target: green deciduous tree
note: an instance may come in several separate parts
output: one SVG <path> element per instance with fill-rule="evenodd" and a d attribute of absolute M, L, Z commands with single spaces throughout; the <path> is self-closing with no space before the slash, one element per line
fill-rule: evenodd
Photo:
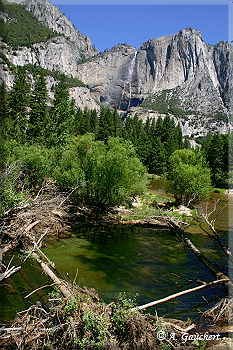
<path fill-rule="evenodd" d="M 169 160 L 168 177 L 171 181 L 170 189 L 173 194 L 178 202 L 188 205 L 192 202 L 196 202 L 201 200 L 207 198 L 211 190 L 210 170 L 207 165 L 199 149 L 198 151 L 183 149 L 181 150 L 176 150 L 172 155 Z"/>
<path fill-rule="evenodd" d="M 79 189 L 79 195 L 87 202 L 99 208 L 104 208 L 129 201 L 130 198 L 142 193 L 146 188 L 147 181 L 145 168 L 137 157 L 134 149 L 132 145 L 129 141 L 124 141 L 118 138 L 109 138 L 107 144 L 103 141 L 95 141 L 95 134 L 84 134 L 86 135 L 74 138 L 63 155 L 61 160 L 56 169 L 54 175 L 58 182 L 63 186 L 71 186 Z"/>

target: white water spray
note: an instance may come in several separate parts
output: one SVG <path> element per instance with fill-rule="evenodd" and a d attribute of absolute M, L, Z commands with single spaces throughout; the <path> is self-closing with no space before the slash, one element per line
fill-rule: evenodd
<path fill-rule="evenodd" d="M 122 93 L 118 109 L 119 108 L 120 110 L 121 108 L 122 101 L 124 97 L 127 98 L 127 89 L 129 94 L 128 101 L 127 111 L 130 107 L 132 94 L 132 81 L 133 71 L 135 63 L 137 52 L 136 50 L 134 56 L 132 59 L 129 63 L 127 69 L 125 82 L 124 80 L 124 87 Z"/>

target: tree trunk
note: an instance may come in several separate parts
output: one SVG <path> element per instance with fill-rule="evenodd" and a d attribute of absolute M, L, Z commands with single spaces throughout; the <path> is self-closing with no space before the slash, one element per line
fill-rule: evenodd
<path fill-rule="evenodd" d="M 233 285 L 229 278 L 215 267 L 209 259 L 203 254 L 200 251 L 191 241 L 189 238 L 187 238 L 185 233 L 175 221 L 171 218 L 169 218 L 171 225 L 189 248 L 198 257 L 199 261 L 203 263 L 210 271 L 216 278 L 217 280 L 221 279 L 225 279 L 228 281 L 224 284 L 229 291 L 229 295 L 233 293 Z"/>

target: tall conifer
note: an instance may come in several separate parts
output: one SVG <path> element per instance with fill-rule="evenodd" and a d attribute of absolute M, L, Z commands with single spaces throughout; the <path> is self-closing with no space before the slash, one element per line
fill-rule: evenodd
<path fill-rule="evenodd" d="M 43 74 L 40 74 L 35 77 L 35 85 L 31 95 L 30 102 L 30 114 L 28 126 L 28 136 L 31 141 L 38 140 L 43 141 L 44 136 L 46 127 L 48 122 L 47 116 L 48 108 L 47 103 L 48 99 L 48 95 L 46 83 L 45 78 Z"/>
<path fill-rule="evenodd" d="M 24 67 L 18 67 L 15 77 L 14 84 L 9 96 L 9 113 L 11 121 L 10 132 L 16 139 L 21 140 L 25 138 L 25 134 L 27 129 L 28 123 L 29 101 L 30 85 L 28 81 L 26 71 Z"/>

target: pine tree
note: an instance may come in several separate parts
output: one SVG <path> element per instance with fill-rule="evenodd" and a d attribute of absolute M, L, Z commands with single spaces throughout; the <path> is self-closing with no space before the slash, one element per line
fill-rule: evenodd
<path fill-rule="evenodd" d="M 74 101 L 67 100 L 59 104 L 53 109 L 53 113 L 50 117 L 49 122 L 47 128 L 46 142 L 49 147 L 54 146 L 59 146 L 66 145 L 69 141 L 74 132 L 75 118 L 75 110 Z"/>
<path fill-rule="evenodd" d="M 95 134 L 96 136 L 98 132 L 98 125 L 99 123 L 97 111 L 95 109 L 91 111 L 90 116 L 90 132 Z"/>
<path fill-rule="evenodd" d="M 183 144 L 183 148 L 187 149 L 191 149 L 191 146 L 189 141 L 187 137 L 185 137 L 184 140 Z"/>
<path fill-rule="evenodd" d="M 167 162 L 166 151 L 164 145 L 161 141 L 160 137 L 156 137 L 153 141 L 152 147 L 150 153 L 149 171 L 154 174 L 161 175 L 166 171 L 167 167 Z"/>
<path fill-rule="evenodd" d="M 163 120 L 161 116 L 159 116 L 156 122 L 155 133 L 156 136 L 161 138 L 163 134 Z"/>
<path fill-rule="evenodd" d="M 56 107 L 60 104 L 69 100 L 69 94 L 68 87 L 66 81 L 65 75 L 63 74 L 60 79 L 60 80 L 56 86 L 55 88 L 54 99 L 53 103 L 54 107 Z"/>
<path fill-rule="evenodd" d="M 179 149 L 183 148 L 183 142 L 182 129 L 180 124 L 179 122 L 176 128 L 177 140 L 178 147 Z"/>
<path fill-rule="evenodd" d="M 4 142 L 5 138 L 6 127 L 5 125 L 7 117 L 7 92 L 5 82 L 3 82 L 0 86 L 0 169 L 3 165 L 4 167 L 4 163 L 6 155 Z"/>
<path fill-rule="evenodd" d="M 98 134 L 97 138 L 107 143 L 108 137 L 113 136 L 114 136 L 114 128 L 113 115 L 110 110 L 111 109 L 102 107 L 101 109 L 99 121 L 99 127 Z"/>
<path fill-rule="evenodd" d="M 122 128 L 122 123 L 121 118 L 117 112 L 117 110 L 115 107 L 113 114 L 113 123 L 114 127 L 113 136 L 117 137 L 121 134 Z"/>
<path fill-rule="evenodd" d="M 31 95 L 30 102 L 30 108 L 31 108 L 29 120 L 27 133 L 28 137 L 31 141 L 39 140 L 43 141 L 45 134 L 46 127 L 48 122 L 48 108 L 47 103 L 48 99 L 48 95 L 45 78 L 43 74 L 39 74 L 39 75 L 35 77 L 35 85 Z"/>
<path fill-rule="evenodd" d="M 91 128 L 90 121 L 91 112 L 86 106 L 83 113 L 83 129 L 81 133 L 82 134 L 88 133 L 91 132 Z"/>
<path fill-rule="evenodd" d="M 25 68 L 21 67 L 18 67 L 15 77 L 14 84 L 9 96 L 9 118 L 10 116 L 9 131 L 10 135 L 17 139 L 21 141 L 25 138 L 25 134 L 27 129 L 28 119 L 29 99 L 30 99 L 29 95 L 30 91 L 30 85 L 28 81 Z"/>
<path fill-rule="evenodd" d="M 84 134 L 85 132 L 81 131 L 83 130 L 83 113 L 81 109 L 79 107 L 76 111 L 74 118 L 74 128 L 73 132 L 75 136 Z"/>
<path fill-rule="evenodd" d="M 7 111 L 8 105 L 7 107 L 8 98 L 8 94 L 6 89 L 6 85 L 5 82 L 2 82 L 1 86 L 0 84 L 0 123 L 3 124 L 5 119 L 7 116 Z"/>
<path fill-rule="evenodd" d="M 209 136 L 203 145 L 203 151 L 208 162 L 211 170 L 211 178 L 214 184 L 219 187 L 226 187 L 227 185 L 228 168 L 229 150 L 229 135 L 221 135 L 217 132 L 215 135 Z"/>
<path fill-rule="evenodd" d="M 47 132 L 46 141 L 48 146 L 59 145 L 65 145 L 69 141 L 71 136 L 74 132 L 77 127 L 77 123 L 76 116 L 74 100 L 69 101 L 69 94 L 68 87 L 66 81 L 65 75 L 62 75 L 58 83 L 55 88 L 54 98 L 53 105 L 50 109 L 48 126 L 47 127 Z"/>

